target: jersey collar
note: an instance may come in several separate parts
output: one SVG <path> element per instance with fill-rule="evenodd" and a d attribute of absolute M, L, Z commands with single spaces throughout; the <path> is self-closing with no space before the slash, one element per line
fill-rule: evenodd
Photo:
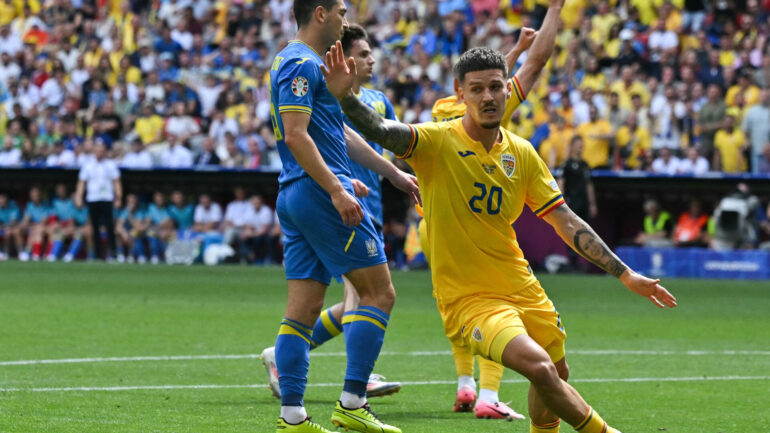
<path fill-rule="evenodd" d="M 301 44 L 307 47 L 315 53 L 319 58 L 320 59 L 322 59 L 322 57 L 314 48 L 303 41 L 299 40 L 290 40 L 288 43 L 289 45 L 294 44 Z"/>

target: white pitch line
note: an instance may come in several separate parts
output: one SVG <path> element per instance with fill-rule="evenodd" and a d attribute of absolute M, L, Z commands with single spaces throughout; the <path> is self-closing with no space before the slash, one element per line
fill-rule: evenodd
<path fill-rule="evenodd" d="M 60 364 L 96 363 L 119 362 L 175 361 L 206 360 L 227 360 L 258 359 L 260 354 L 216 354 L 212 355 L 147 356 L 121 357 L 99 357 L 6 361 L 0 361 L 0 366 L 43 365 Z M 770 356 L 770 351 L 725 350 L 721 351 L 698 350 L 680 351 L 632 350 L 579 350 L 568 350 L 568 355 L 589 356 L 722 356 Z M 443 356 L 450 355 L 451 351 L 430 351 L 390 352 L 385 351 L 379 355 L 384 356 L 409 356 L 413 357 L 434 356 Z M 312 352 L 311 357 L 346 357 L 346 352 Z"/>
<path fill-rule="evenodd" d="M 93 392 L 97 391 L 110 392 L 144 390 L 191 390 L 224 389 L 267 388 L 267 384 L 246 384 L 242 385 L 232 384 L 217 385 L 213 384 L 200 384 L 198 385 L 157 385 L 110 387 L 64 387 L 56 388 L 52 387 L 42 388 L 0 388 L 0 393 L 25 392 Z M 749 381 L 770 380 L 770 376 L 716 376 L 712 377 L 702 376 L 695 376 L 691 377 L 646 377 L 624 378 L 587 378 L 570 380 L 570 383 L 632 383 L 655 382 L 697 382 L 720 381 Z M 452 385 L 457 384 L 454 380 L 448 381 L 410 381 L 400 382 L 405 386 Z M 341 383 L 309 383 L 307 387 L 340 387 Z M 526 383 L 526 379 L 505 379 L 502 383 Z"/>

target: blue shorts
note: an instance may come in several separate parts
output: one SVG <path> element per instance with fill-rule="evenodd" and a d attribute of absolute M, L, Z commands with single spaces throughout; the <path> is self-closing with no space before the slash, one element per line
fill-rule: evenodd
<path fill-rule="evenodd" d="M 330 195 L 309 177 L 304 177 L 282 187 L 278 195 L 276 206 L 280 224 L 285 236 L 284 249 L 284 262 L 287 279 L 312 279 L 328 285 L 332 276 L 338 277 L 353 270 L 378 265 L 387 261 L 382 240 L 370 217 L 366 215 L 358 226 L 353 227 L 345 225 L 331 200 Z M 344 187 L 350 194 L 354 193 L 350 178 L 344 176 L 338 176 Z"/>

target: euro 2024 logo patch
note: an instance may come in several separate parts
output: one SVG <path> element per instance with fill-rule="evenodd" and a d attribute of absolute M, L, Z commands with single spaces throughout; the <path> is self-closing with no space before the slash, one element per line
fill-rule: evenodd
<path fill-rule="evenodd" d="M 306 95 L 308 91 L 309 87 L 308 82 L 305 78 L 301 76 L 297 76 L 292 82 L 292 91 L 294 95 L 298 97 L 302 97 Z"/>
<path fill-rule="evenodd" d="M 502 166 L 506 175 L 509 179 L 513 174 L 515 170 L 516 165 L 516 161 L 514 156 L 509 154 L 501 154 L 501 160 Z"/>

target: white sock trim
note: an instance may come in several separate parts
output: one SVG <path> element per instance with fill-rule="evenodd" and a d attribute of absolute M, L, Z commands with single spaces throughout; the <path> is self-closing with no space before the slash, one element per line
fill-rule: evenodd
<path fill-rule="evenodd" d="M 307 418 L 307 414 L 306 409 L 302 406 L 281 406 L 281 416 L 287 423 L 292 424 L 298 424 L 302 422 Z"/>
<path fill-rule="evenodd" d="M 344 408 L 351 409 L 357 409 L 363 406 L 367 401 L 365 396 L 361 397 L 355 394 L 346 391 L 342 391 L 340 402 Z"/>
<path fill-rule="evenodd" d="M 498 392 L 486 389 L 481 389 L 479 395 L 478 399 L 490 404 L 498 403 L 499 399 Z"/>
<path fill-rule="evenodd" d="M 458 377 L 458 391 L 462 388 L 466 386 L 471 387 L 475 392 L 476 388 L 476 384 L 475 379 L 471 376 L 466 375 L 462 375 Z"/>

